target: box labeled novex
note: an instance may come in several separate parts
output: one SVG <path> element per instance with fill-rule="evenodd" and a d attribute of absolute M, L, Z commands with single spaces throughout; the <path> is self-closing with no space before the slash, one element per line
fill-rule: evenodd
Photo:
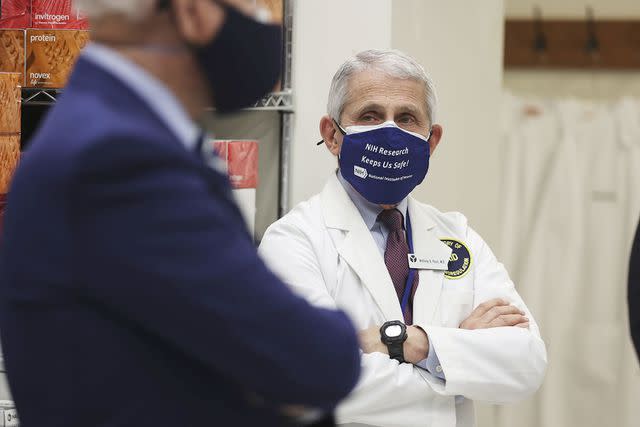
<path fill-rule="evenodd" d="M 0 28 L 8 29 L 6 28 L 24 29 L 29 28 L 31 24 L 30 17 L 30 0 L 1 0 L 0 15 Z"/>
<path fill-rule="evenodd" d="M 25 42 L 25 30 L 0 30 L 0 72 L 9 73 L 19 73 L 22 77 L 19 83 L 24 84 L 25 60 L 25 51 L 26 47 Z"/>
<path fill-rule="evenodd" d="M 89 40 L 89 32 L 80 30 L 43 30 L 31 29 L 26 31 L 26 66 L 25 87 L 35 88 L 58 89 L 64 87 L 82 50 Z"/>
<path fill-rule="evenodd" d="M 72 29 L 85 30 L 89 28 L 88 21 L 86 17 L 81 14 L 81 12 L 74 7 L 74 1 L 70 0 L 31 0 L 31 24 L 32 28 L 45 29 Z"/>

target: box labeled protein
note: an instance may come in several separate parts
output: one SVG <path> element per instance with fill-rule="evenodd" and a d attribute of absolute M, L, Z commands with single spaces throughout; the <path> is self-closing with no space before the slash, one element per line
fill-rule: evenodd
<path fill-rule="evenodd" d="M 0 30 L 0 72 L 11 73 L 20 73 L 23 77 L 20 84 L 24 83 L 25 61 L 25 51 L 26 47 L 25 42 L 25 30 Z"/>
<path fill-rule="evenodd" d="M 31 0 L 31 24 L 32 28 L 45 29 L 68 29 L 87 30 L 89 27 L 88 19 L 78 10 L 74 6 L 75 1 L 69 0 Z"/>
<path fill-rule="evenodd" d="M 23 74 L 13 73 L 0 73 L 0 135 L 11 135 L 20 134 L 21 130 L 21 83 L 23 78 Z"/>
<path fill-rule="evenodd" d="M 25 29 L 31 26 L 30 13 L 30 0 L 0 0 L 1 5 L 0 10 L 0 28 L 8 28 Z"/>
<path fill-rule="evenodd" d="M 89 32 L 78 30 L 41 30 L 31 29 L 26 31 L 26 87 L 56 89 L 64 87 L 82 50 L 89 40 Z"/>

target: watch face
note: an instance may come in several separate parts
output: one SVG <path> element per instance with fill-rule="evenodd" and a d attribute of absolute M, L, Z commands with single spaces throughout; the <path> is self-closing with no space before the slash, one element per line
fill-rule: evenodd
<path fill-rule="evenodd" d="M 402 333 L 402 329 L 400 325 L 390 325 L 385 329 L 385 333 L 388 337 L 393 338 L 399 337 Z"/>

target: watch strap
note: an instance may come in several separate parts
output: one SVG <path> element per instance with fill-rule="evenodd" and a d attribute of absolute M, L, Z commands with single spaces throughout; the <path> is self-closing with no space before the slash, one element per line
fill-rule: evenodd
<path fill-rule="evenodd" d="M 388 352 L 389 350 L 389 355 L 391 359 L 394 359 L 401 363 L 405 363 L 403 347 L 404 342 L 400 342 L 398 341 L 388 344 L 387 343 Z"/>

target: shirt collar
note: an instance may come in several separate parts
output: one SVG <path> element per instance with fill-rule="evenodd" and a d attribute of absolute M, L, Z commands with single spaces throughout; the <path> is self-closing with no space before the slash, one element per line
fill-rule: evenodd
<path fill-rule="evenodd" d="M 188 150 L 195 150 L 200 132 L 199 127 L 195 124 L 179 101 L 166 85 L 146 71 L 114 50 L 102 44 L 91 42 L 83 51 L 82 56 L 107 71 L 120 80 L 142 99 L 170 129 Z"/>
<path fill-rule="evenodd" d="M 337 175 L 339 181 L 360 213 L 368 229 L 372 230 L 376 224 L 378 215 L 382 212 L 383 208 L 379 205 L 369 202 L 349 184 L 338 170 Z M 404 198 L 396 207 L 403 215 L 405 226 L 406 229 L 406 222 L 408 203 L 408 199 Z"/>

